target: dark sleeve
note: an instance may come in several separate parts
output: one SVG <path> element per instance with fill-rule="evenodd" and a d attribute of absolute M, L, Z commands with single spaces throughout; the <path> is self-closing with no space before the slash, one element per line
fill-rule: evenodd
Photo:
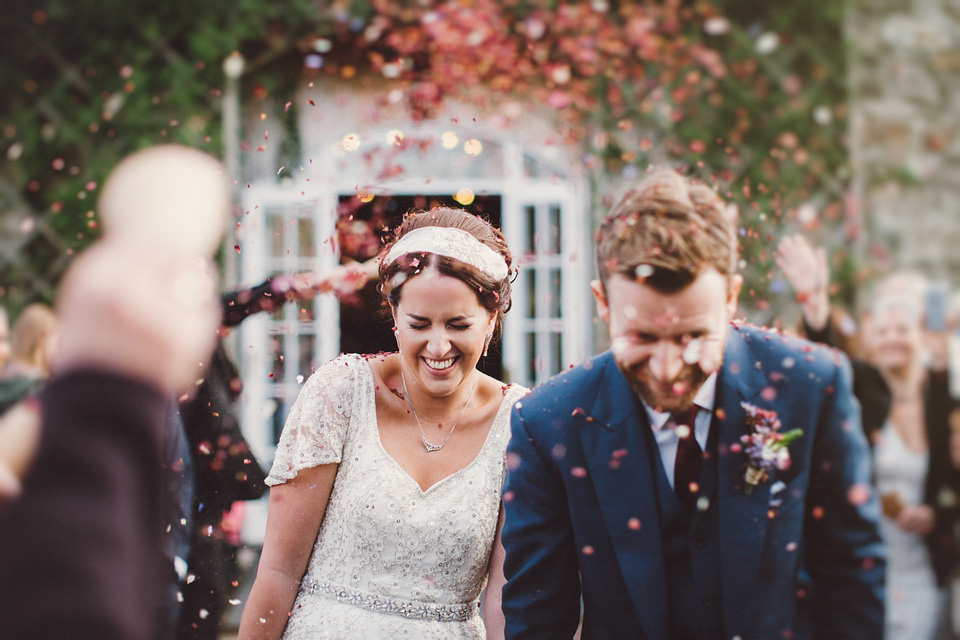
<path fill-rule="evenodd" d="M 805 526 L 805 566 L 813 580 L 811 610 L 814 622 L 814 638 L 835 638 L 871 640 L 883 637 L 884 605 L 885 550 L 879 534 L 879 501 L 872 485 L 870 452 L 860 424 L 859 405 L 852 392 L 851 374 L 847 359 L 843 358 L 828 392 L 828 398 L 819 417 L 813 452 L 812 469 L 806 503 L 809 510 Z"/>
<path fill-rule="evenodd" d="M 934 529 L 927 539 L 932 564 L 940 584 L 945 585 L 951 570 L 957 559 L 957 541 L 955 527 L 960 521 L 960 471 L 952 463 L 950 456 L 950 413 L 958 408 L 958 403 L 950 396 L 947 372 L 929 372 L 929 379 L 926 391 L 926 428 L 930 458 L 929 467 L 925 485 L 925 503 L 934 509 L 935 517 Z"/>
<path fill-rule="evenodd" d="M 507 581 L 503 591 L 502 607 L 506 623 L 506 637 L 510 639 L 555 638 L 572 638 L 577 629 L 580 611 L 579 568 L 565 490 L 560 480 L 540 453 L 518 407 L 514 407 L 511 419 L 512 434 L 507 455 L 509 469 L 504 491 L 505 521 L 501 536 L 506 552 L 504 571 Z"/>
<path fill-rule="evenodd" d="M 861 406 L 861 420 L 864 431 L 869 438 L 881 429 L 889 414 L 892 404 L 892 395 L 880 372 L 874 367 L 865 361 L 853 358 L 851 364 L 853 375 L 853 392 Z M 804 319 L 804 329 L 809 340 L 829 346 L 835 347 L 835 336 L 830 322 L 821 330 L 812 329 Z"/>
<path fill-rule="evenodd" d="M 808 340 L 824 344 L 830 346 L 836 346 L 836 341 L 833 332 L 832 324 L 829 320 L 823 328 L 818 330 L 813 328 L 807 323 L 806 318 L 803 318 L 803 326 L 805 334 Z"/>
<path fill-rule="evenodd" d="M 22 497 L 0 515 L 0 627 L 5 638 L 89 638 L 127 640 L 151 639 L 155 633 L 161 569 L 161 460 L 166 398 L 152 387 L 111 374 L 89 370 L 77 370 L 51 380 L 40 397 L 43 430 L 38 455 L 24 483 Z"/>
<path fill-rule="evenodd" d="M 296 299 L 290 284 L 290 279 L 285 276 L 278 276 L 273 278 L 269 278 L 263 283 L 252 288 L 227 293 L 221 296 L 221 301 L 223 316 L 222 322 L 224 327 L 234 327 L 251 315 L 264 311 L 272 311 L 287 302 Z"/>
<path fill-rule="evenodd" d="M 196 488 L 196 502 L 203 507 L 195 514 L 198 526 L 219 525 L 224 511 L 229 509 L 234 501 L 258 499 L 265 491 L 265 474 L 241 432 L 238 403 L 242 385 L 239 373 L 221 343 L 217 344 L 203 382 L 197 387 L 195 396 L 181 403 L 180 411 L 190 449 Z"/>

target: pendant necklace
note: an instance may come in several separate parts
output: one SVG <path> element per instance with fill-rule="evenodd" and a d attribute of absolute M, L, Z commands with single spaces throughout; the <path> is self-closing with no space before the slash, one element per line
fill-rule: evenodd
<path fill-rule="evenodd" d="M 403 368 L 401 364 L 400 369 L 402 383 L 407 400 L 413 412 L 416 421 L 421 432 L 422 442 L 427 452 L 436 452 L 443 448 L 456 428 L 467 406 L 472 399 L 478 385 L 479 379 L 479 372 L 475 372 L 475 381 L 474 386 L 466 402 L 461 409 L 453 426 L 448 434 L 440 444 L 433 444 L 427 439 L 411 396 L 408 391 L 403 372 Z"/>

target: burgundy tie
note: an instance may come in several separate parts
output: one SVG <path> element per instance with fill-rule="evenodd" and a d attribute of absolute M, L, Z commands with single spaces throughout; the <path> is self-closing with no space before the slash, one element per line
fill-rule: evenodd
<path fill-rule="evenodd" d="M 672 414 L 671 419 L 676 428 L 683 425 L 689 428 L 683 437 L 679 437 L 674 476 L 674 490 L 678 498 L 688 511 L 692 511 L 696 502 L 700 471 L 702 464 L 703 452 L 695 437 L 695 418 L 699 408 L 693 404 L 688 410 Z"/>

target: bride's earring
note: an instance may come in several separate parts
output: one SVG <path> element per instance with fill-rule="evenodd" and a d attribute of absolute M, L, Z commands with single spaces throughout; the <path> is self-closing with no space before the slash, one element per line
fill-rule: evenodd
<path fill-rule="evenodd" d="M 492 342 L 493 334 L 492 332 L 487 332 L 485 340 L 485 344 L 483 352 L 483 357 L 487 357 L 489 349 L 490 343 Z"/>
<path fill-rule="evenodd" d="M 395 337 L 395 340 L 397 344 L 398 352 L 400 349 L 400 345 L 399 330 L 395 328 L 394 328 L 393 332 Z"/>

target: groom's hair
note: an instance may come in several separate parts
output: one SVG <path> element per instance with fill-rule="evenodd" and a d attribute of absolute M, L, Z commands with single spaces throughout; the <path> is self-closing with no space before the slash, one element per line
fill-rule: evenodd
<path fill-rule="evenodd" d="M 596 235 L 598 272 L 604 287 L 611 275 L 618 274 L 643 283 L 661 292 L 676 292 L 690 284 L 705 267 L 713 267 L 722 275 L 728 278 L 736 273 L 737 245 L 735 230 L 736 209 L 728 208 L 715 192 L 704 184 L 695 182 L 671 170 L 656 170 L 645 177 L 639 185 L 622 196 L 603 221 Z"/>

